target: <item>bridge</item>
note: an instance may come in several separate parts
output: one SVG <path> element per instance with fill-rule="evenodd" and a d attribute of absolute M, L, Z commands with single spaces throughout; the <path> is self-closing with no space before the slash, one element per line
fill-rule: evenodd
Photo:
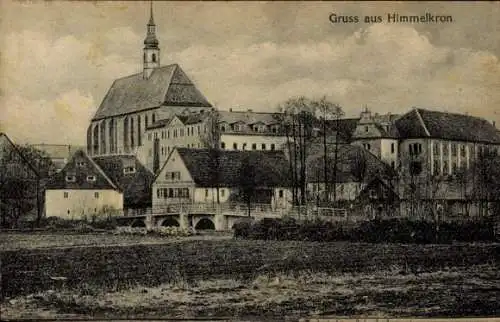
<path fill-rule="evenodd" d="M 273 207 L 269 204 L 254 204 L 250 205 L 238 204 L 187 203 L 185 204 L 172 204 L 160 207 L 154 207 L 149 211 L 144 214 L 114 217 L 119 224 L 135 227 L 145 227 L 149 228 L 153 227 L 172 226 L 187 228 L 192 228 L 196 230 L 211 230 L 224 231 L 231 230 L 235 223 L 248 219 L 259 220 L 266 218 L 282 218 L 286 216 L 301 220 L 320 218 L 323 220 L 334 221 L 344 221 L 348 218 L 346 209 L 294 207 L 286 208 L 277 208 Z"/>

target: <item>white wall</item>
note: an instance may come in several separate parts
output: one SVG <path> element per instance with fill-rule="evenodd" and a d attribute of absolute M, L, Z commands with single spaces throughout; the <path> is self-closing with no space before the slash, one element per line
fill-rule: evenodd
<path fill-rule="evenodd" d="M 286 136 L 264 135 L 255 135 L 233 134 L 222 134 L 220 141 L 225 143 L 225 150 L 234 150 L 233 145 L 236 142 L 238 150 L 243 150 L 243 144 L 246 143 L 246 147 L 245 150 L 252 150 L 252 144 L 256 144 L 256 150 L 262 150 L 262 144 L 266 144 L 265 150 L 271 150 L 271 144 L 275 144 L 275 150 L 281 150 L 283 145 L 286 143 Z"/>
<path fill-rule="evenodd" d="M 98 213 L 105 207 L 116 209 L 123 209 L 123 194 L 114 190 L 99 190 L 71 189 L 62 189 L 58 190 L 46 190 L 45 195 L 45 212 L 47 217 L 54 216 L 66 219 L 82 219 L 83 216 L 87 216 L 88 220 L 94 214 Z M 67 193 L 67 197 L 65 199 L 65 193 Z M 96 198 L 96 193 L 98 193 L 98 198 Z"/>

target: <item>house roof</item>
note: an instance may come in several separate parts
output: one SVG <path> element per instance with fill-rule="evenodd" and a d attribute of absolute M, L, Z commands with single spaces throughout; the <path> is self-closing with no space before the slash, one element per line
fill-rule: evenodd
<path fill-rule="evenodd" d="M 180 106 L 211 107 L 211 105 L 190 80 L 187 76 L 177 64 L 173 64 L 154 69 L 148 80 L 143 78 L 143 73 L 139 73 L 115 80 L 103 100 L 93 118 L 95 120 L 118 115 L 126 114 L 157 107 L 162 105 L 173 106 Z"/>
<path fill-rule="evenodd" d="M 396 121 L 396 125 L 402 138 L 419 138 L 426 137 L 451 140 L 471 142 L 479 142 L 500 144 L 500 131 L 488 121 L 478 117 L 467 115 L 444 112 L 428 110 L 419 108 L 411 111 L 404 115 Z"/>
<path fill-rule="evenodd" d="M 346 144 L 338 146 L 337 163 L 337 170 L 336 181 L 340 183 L 345 182 L 352 182 L 369 181 L 376 177 L 386 180 L 396 176 L 395 170 L 365 149 L 355 145 Z M 318 146 L 312 153 L 307 169 L 309 182 L 324 182 L 324 155 L 321 150 L 321 147 Z M 329 178 L 333 177 L 333 165 L 335 154 L 328 151 L 328 158 Z"/>
<path fill-rule="evenodd" d="M 289 176 L 287 175 L 288 163 L 283 151 L 238 151 L 218 150 L 219 156 L 219 171 L 216 171 L 216 158 L 212 157 L 214 150 L 202 149 L 176 148 L 179 154 L 196 184 L 202 187 L 209 187 L 213 185 L 217 175 L 219 185 L 226 187 L 233 187 L 241 185 L 241 172 L 246 161 L 250 162 L 255 168 L 254 179 L 255 186 L 266 187 L 284 187 L 290 185 Z"/>
<path fill-rule="evenodd" d="M 251 124 L 262 123 L 267 125 L 274 124 L 278 123 L 276 116 L 279 113 L 256 112 L 250 111 L 219 111 L 219 122 L 226 122 L 229 124 L 231 124 L 239 122 L 243 122 L 247 124 Z"/>
<path fill-rule="evenodd" d="M 151 202 L 151 185 L 154 179 L 154 174 L 141 164 L 139 160 L 135 156 L 127 155 L 112 155 L 108 156 L 94 157 L 93 159 L 95 162 L 106 174 L 124 194 L 124 206 L 150 204 Z M 132 165 L 135 169 L 135 172 L 124 174 L 124 167 L 131 167 Z"/>
<path fill-rule="evenodd" d="M 80 149 L 76 151 L 68 162 L 61 171 L 50 177 L 45 188 L 52 190 L 65 189 L 85 189 L 108 190 L 120 190 L 119 188 L 93 160 L 84 152 L 86 151 Z M 67 182 L 66 177 L 67 175 L 75 176 L 75 182 Z M 94 181 L 88 181 L 87 176 L 95 176 L 96 180 Z"/>

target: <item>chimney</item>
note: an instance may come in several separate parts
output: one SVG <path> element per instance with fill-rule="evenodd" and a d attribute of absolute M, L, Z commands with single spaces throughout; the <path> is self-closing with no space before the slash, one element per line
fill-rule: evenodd
<path fill-rule="evenodd" d="M 232 108 L 229 108 L 229 112 L 232 112 L 233 111 Z"/>

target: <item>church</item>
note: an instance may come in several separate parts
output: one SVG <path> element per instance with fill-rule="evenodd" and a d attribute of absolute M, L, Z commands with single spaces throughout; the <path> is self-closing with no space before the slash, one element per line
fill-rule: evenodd
<path fill-rule="evenodd" d="M 144 42 L 142 72 L 121 78 L 115 80 L 111 86 L 93 117 L 87 131 L 87 152 L 89 156 L 94 157 L 112 155 L 136 155 L 142 163 L 146 157 L 141 148 L 144 144 L 146 128 L 154 124 L 159 120 L 171 118 L 173 115 L 212 110 L 212 105 L 196 87 L 177 63 L 163 66 L 160 63 L 160 51 L 159 42 L 156 35 L 156 26 L 153 16 L 153 9 L 151 4 L 150 18 L 147 27 L 147 33 Z"/>

